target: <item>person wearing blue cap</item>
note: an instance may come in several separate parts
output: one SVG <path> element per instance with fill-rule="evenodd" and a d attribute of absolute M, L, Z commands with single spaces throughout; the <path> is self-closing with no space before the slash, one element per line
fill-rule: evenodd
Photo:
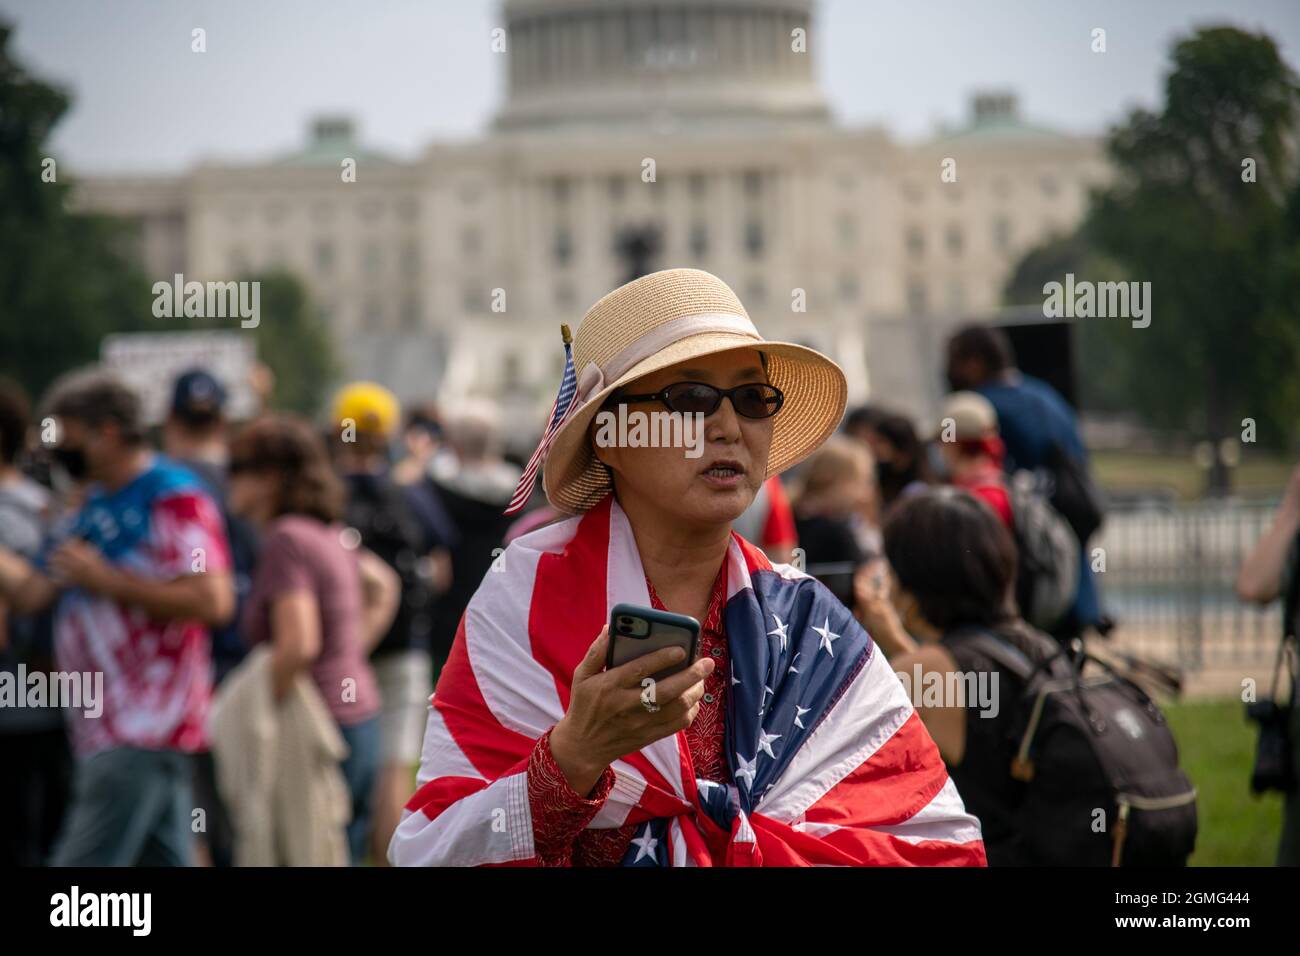
<path fill-rule="evenodd" d="M 192 368 L 179 375 L 174 384 L 170 406 L 162 430 L 162 445 L 167 456 L 196 475 L 219 506 L 230 542 L 236 597 L 236 614 L 227 625 L 212 630 L 213 685 L 217 686 L 248 652 L 238 629 L 239 613 L 248 595 L 258 548 L 257 531 L 249 522 L 231 513 L 227 503 L 228 431 L 225 411 L 229 394 L 219 379 L 204 368 Z M 215 783 L 215 769 L 210 751 L 198 755 L 195 785 L 198 802 L 208 809 L 207 849 L 215 866 L 231 865 L 233 854 L 233 837 L 225 808 L 220 801 Z"/>

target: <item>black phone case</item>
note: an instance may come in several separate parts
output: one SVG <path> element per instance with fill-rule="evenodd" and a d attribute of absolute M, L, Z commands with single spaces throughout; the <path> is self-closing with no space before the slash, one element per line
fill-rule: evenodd
<path fill-rule="evenodd" d="M 686 669 L 694 661 L 698 651 L 701 624 L 692 617 L 641 606 L 620 603 L 611 610 L 606 668 L 610 669 L 666 646 L 683 646 L 687 652 L 686 659 L 680 664 L 650 676 L 657 681 Z M 646 636 L 640 637 L 619 633 L 618 624 L 619 617 L 633 617 L 647 622 L 650 628 Z M 623 652 L 631 644 L 636 653 Z"/>

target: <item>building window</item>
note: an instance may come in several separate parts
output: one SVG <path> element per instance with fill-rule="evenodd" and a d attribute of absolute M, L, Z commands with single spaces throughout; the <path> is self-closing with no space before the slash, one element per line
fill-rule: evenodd
<path fill-rule="evenodd" d="M 752 220 L 747 223 L 745 228 L 744 243 L 747 254 L 752 258 L 761 258 L 764 247 L 764 234 L 761 221 Z"/>
<path fill-rule="evenodd" d="M 761 172 L 756 170 L 748 170 L 743 173 L 742 181 L 743 185 L 743 191 L 746 197 L 750 199 L 755 199 L 761 196 L 763 184 L 763 177 Z"/>
<path fill-rule="evenodd" d="M 467 257 L 471 257 L 475 256 L 480 252 L 481 246 L 481 235 L 477 227 L 471 226 L 465 226 L 461 231 L 460 237 L 462 253 Z"/>
<path fill-rule="evenodd" d="M 856 275 L 849 273 L 841 275 L 838 282 L 838 289 L 839 297 L 843 303 L 850 304 L 856 302 L 859 296 L 860 288 L 859 281 Z"/>
<path fill-rule="evenodd" d="M 845 245 L 851 245 L 855 243 L 857 235 L 856 221 L 854 217 L 850 215 L 841 215 L 838 220 L 837 225 L 840 242 Z"/>
<path fill-rule="evenodd" d="M 502 372 L 501 385 L 508 390 L 516 390 L 520 388 L 521 382 L 521 365 L 518 354 L 514 352 L 506 352 L 502 357 Z"/>
<path fill-rule="evenodd" d="M 567 282 L 558 282 L 554 291 L 554 299 L 557 307 L 563 310 L 571 309 L 575 306 L 576 297 L 572 283 Z"/>
<path fill-rule="evenodd" d="M 334 262 L 334 247 L 332 242 L 328 241 L 318 241 L 315 245 L 314 255 L 315 265 L 318 272 L 327 273 L 333 268 Z"/>
<path fill-rule="evenodd" d="M 910 314 L 925 314 L 928 310 L 928 297 L 926 283 L 920 279 L 914 278 L 909 280 L 907 288 L 907 307 Z"/>
<path fill-rule="evenodd" d="M 407 297 L 403 303 L 401 320 L 403 328 L 410 331 L 418 330 L 421 325 L 421 311 L 419 298 L 413 295 Z"/>
<path fill-rule="evenodd" d="M 958 280 L 953 279 L 948 284 L 948 310 L 954 314 L 960 314 L 963 310 L 965 305 L 964 298 L 964 289 L 962 283 Z"/>
<path fill-rule="evenodd" d="M 486 292 L 476 285 L 466 285 L 462 291 L 462 306 L 465 313 L 476 314 L 484 312 L 486 304 L 485 300 Z"/>
<path fill-rule="evenodd" d="M 702 223 L 696 223 L 691 226 L 688 240 L 689 250 L 692 257 L 699 259 L 707 255 L 708 249 L 708 240 L 707 227 Z"/>
<path fill-rule="evenodd" d="M 554 233 L 552 247 L 553 256 L 557 265 L 566 266 L 571 262 L 573 255 L 573 242 L 571 234 L 568 228 L 564 226 L 558 226 Z"/>
<path fill-rule="evenodd" d="M 689 194 L 692 200 L 699 201 L 703 199 L 705 195 L 707 187 L 707 181 L 705 175 L 698 173 L 689 174 L 688 181 L 688 188 Z"/>
<path fill-rule="evenodd" d="M 381 251 L 379 242 L 371 241 L 364 244 L 363 248 L 362 261 L 363 273 L 370 275 L 375 275 L 380 271 L 381 263 Z"/>
<path fill-rule="evenodd" d="M 410 276 L 414 276 L 418 274 L 420 269 L 420 252 L 418 244 L 413 241 L 409 241 L 404 245 L 402 253 L 402 268 L 405 275 Z"/>
<path fill-rule="evenodd" d="M 918 227 L 909 227 L 906 233 L 906 245 L 908 253 L 915 257 L 920 257 L 924 255 L 925 249 L 925 241 L 923 231 Z"/>
<path fill-rule="evenodd" d="M 1009 249 L 1011 242 L 1011 230 L 1010 221 L 1004 217 L 998 217 L 993 224 L 993 240 L 996 247 L 1000 250 L 1005 251 Z"/>
<path fill-rule="evenodd" d="M 552 182 L 552 197 L 555 202 L 560 205 L 568 204 L 571 194 L 571 185 L 570 180 L 566 177 L 556 177 Z"/>
<path fill-rule="evenodd" d="M 473 180 L 466 180 L 460 183 L 458 192 L 462 203 L 469 205 L 477 202 L 481 193 L 481 185 L 477 182 Z"/>
<path fill-rule="evenodd" d="M 623 177 L 615 175 L 609 177 L 607 184 L 610 200 L 616 202 L 621 202 L 624 198 L 626 187 L 626 183 Z"/>
<path fill-rule="evenodd" d="M 963 238 L 960 226 L 953 224 L 947 228 L 945 237 L 947 249 L 951 255 L 956 257 L 961 255 L 963 244 Z"/>

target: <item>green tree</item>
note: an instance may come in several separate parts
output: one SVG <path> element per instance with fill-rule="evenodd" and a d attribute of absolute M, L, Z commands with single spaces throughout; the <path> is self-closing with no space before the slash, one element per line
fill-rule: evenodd
<path fill-rule="evenodd" d="M 32 76 L 11 57 L 11 27 L 0 22 L 0 370 L 37 394 L 63 370 L 98 359 L 100 339 L 108 332 L 147 329 L 153 324 L 148 284 L 129 259 L 131 232 L 119 223 L 103 217 L 71 213 L 66 207 L 67 187 L 60 169 L 47 162 L 46 139 L 69 105 L 66 93 Z"/>
<path fill-rule="evenodd" d="M 1088 248 L 1116 263 L 1131 281 L 1151 282 L 1151 324 L 1143 329 L 1104 319 L 1083 320 L 1112 326 L 1103 333 L 1117 357 L 1134 410 L 1143 420 L 1217 442 L 1241 434 L 1243 418 L 1256 421 L 1259 442 L 1281 448 L 1300 434 L 1300 185 L 1297 181 L 1296 142 L 1300 87 L 1271 38 L 1226 27 L 1205 28 L 1175 44 L 1161 112 L 1136 111 L 1110 136 L 1109 151 L 1117 176 L 1109 187 L 1095 194 L 1084 229 Z M 1226 490 L 1227 472 L 1220 462 L 1211 474 L 1211 491 Z"/>
<path fill-rule="evenodd" d="M 1090 410 L 1117 413 L 1128 411 L 1130 406 L 1134 363 L 1123 342 L 1125 326 L 1108 320 L 1076 319 L 1071 329 L 1074 340 L 1078 395 L 1081 406 Z M 1081 229 L 1069 234 L 1054 236 L 1028 251 L 1016 266 L 1003 291 L 1003 305 L 1042 308 L 1045 297 L 1044 287 L 1051 282 L 1062 282 L 1067 274 L 1096 282 L 1124 280 L 1123 271 L 1113 262 L 1099 255 L 1089 244 L 1085 232 Z"/>

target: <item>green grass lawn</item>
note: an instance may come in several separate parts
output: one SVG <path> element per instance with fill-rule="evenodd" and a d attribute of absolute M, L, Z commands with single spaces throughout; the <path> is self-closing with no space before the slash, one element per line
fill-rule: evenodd
<path fill-rule="evenodd" d="M 1170 489 L 1180 500 L 1192 500 L 1201 496 L 1204 490 L 1205 475 L 1193 462 L 1190 453 L 1181 455 L 1119 451 L 1093 452 L 1092 462 L 1096 479 L 1103 488 L 1111 492 L 1130 493 L 1155 489 Z M 1280 494 L 1294 464 L 1291 460 L 1252 451 L 1233 472 L 1233 490 L 1245 497 L 1267 497 Z"/>
<path fill-rule="evenodd" d="M 1281 827 L 1282 798 L 1276 793 L 1257 798 L 1250 792 L 1249 781 L 1256 738 L 1255 725 L 1245 721 L 1244 705 L 1237 699 L 1173 703 L 1163 707 L 1179 747 L 1182 767 L 1198 790 L 1199 829 L 1196 849 L 1189 863 L 1198 866 L 1273 866 Z"/>
<path fill-rule="evenodd" d="M 1236 699 L 1166 703 L 1162 706 L 1178 744 L 1181 765 L 1198 791 L 1199 826 L 1196 849 L 1189 863 L 1194 866 L 1274 866 L 1281 828 L 1282 801 L 1278 793 L 1256 798 L 1250 791 L 1249 782 L 1256 736 L 1254 725 L 1245 721 L 1244 706 Z"/>

